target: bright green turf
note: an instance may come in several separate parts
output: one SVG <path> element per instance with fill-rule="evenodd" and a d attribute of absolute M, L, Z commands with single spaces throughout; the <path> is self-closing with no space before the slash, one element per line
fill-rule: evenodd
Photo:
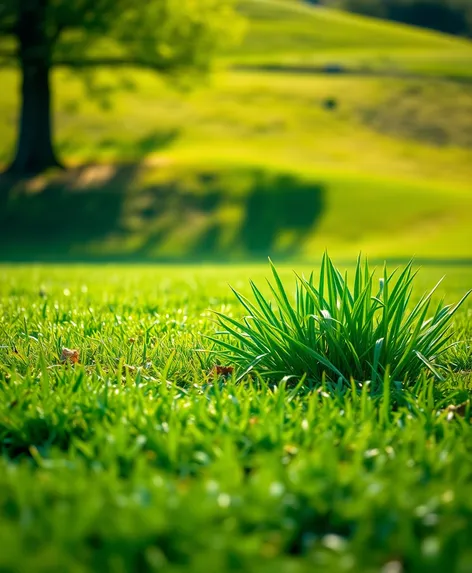
<path fill-rule="evenodd" d="M 221 381 L 210 381 L 205 373 L 219 359 L 196 349 L 210 350 L 204 336 L 215 329 L 209 308 L 239 315 L 227 282 L 248 293 L 247 276 L 261 282 L 267 267 L 181 267 L 3 266 L 0 270 L 0 341 L 9 348 L 0 349 L 0 569 L 4 571 L 295 571 L 369 572 L 398 571 L 467 573 L 471 567 L 472 503 L 472 431 L 462 416 L 443 411 L 448 405 L 461 403 L 471 394 L 470 301 L 455 319 L 456 338 L 465 341 L 448 359 L 452 370 L 445 384 L 423 380 L 409 393 L 378 396 L 341 391 L 334 395 Z M 471 269 L 450 267 L 440 293 L 453 303 L 472 283 Z M 420 272 L 416 294 L 435 283 L 445 269 L 431 267 Z M 59 358 L 63 346 L 80 350 L 80 366 L 60 365 Z M 281 276 L 289 278 L 290 268 L 284 267 Z"/>
<path fill-rule="evenodd" d="M 284 166 L 294 170 L 305 170 L 317 167 L 343 171 L 402 176 L 433 181 L 469 184 L 472 141 L 472 87 L 436 80 L 426 81 L 374 77 L 309 75 L 282 73 L 217 73 L 207 86 L 199 85 L 190 93 L 176 92 L 151 73 L 124 70 L 120 72 L 102 70 L 95 75 L 97 98 L 93 98 L 80 80 L 67 72 L 57 72 L 54 78 L 57 142 L 59 151 L 72 162 L 118 160 L 138 160 L 164 149 L 165 155 L 172 157 L 184 156 L 207 165 L 218 159 Z M 5 162 L 12 151 L 14 142 L 17 80 L 13 71 L 2 70 L 3 85 L 12 87 L 1 91 L 0 153 Z M 336 109 L 326 109 L 325 104 L 328 99 L 335 99 Z"/>
<path fill-rule="evenodd" d="M 421 380 L 411 393 L 377 396 L 340 391 L 334 396 L 208 379 L 207 372 L 216 361 L 204 336 L 215 331 L 209 308 L 239 315 L 227 283 L 247 294 L 249 276 L 260 283 L 269 269 L 256 266 L 187 267 L 0 266 L 0 347 L 0 463 L 0 571 L 27 571 L 287 571 L 468 573 L 472 563 L 472 434 L 469 421 L 444 409 L 471 396 L 471 301 L 455 317 L 455 339 L 465 341 L 446 357 L 451 370 L 445 384 Z M 471 86 L 444 81 L 444 77 L 470 77 L 471 43 L 436 34 L 329 11 L 274 0 L 242 3 L 252 22 L 245 43 L 225 58 L 238 65 L 283 65 L 293 69 L 285 74 L 219 70 L 210 85 L 178 95 L 147 72 L 98 73 L 103 104 L 109 87 L 112 106 L 106 113 L 75 78 L 59 70 L 54 77 L 58 148 L 69 163 L 146 161 L 146 167 L 113 166 L 60 176 L 51 175 L 29 182 L 29 194 L 0 207 L 1 225 L 11 225 L 1 251 L 12 256 L 91 256 L 245 258 L 250 255 L 314 259 L 327 245 L 338 261 L 362 250 L 378 257 L 472 257 Z M 13 146 L 17 78 L 11 70 L 0 71 L 0 162 L 7 160 Z M 472 271 L 465 266 L 446 268 L 448 279 L 439 290 L 452 303 L 472 285 Z M 363 76 L 296 74 L 294 65 L 318 68 L 329 63 L 364 71 Z M 366 76 L 379 69 L 389 73 L 408 72 L 443 77 L 430 81 Z M 417 294 L 435 283 L 446 269 L 429 267 L 419 274 Z M 80 364 L 72 368 L 58 362 L 63 346 L 80 350 Z M 286 195 L 299 201 L 293 216 L 286 217 Z M 50 239 L 27 241 L 39 227 Z M 335 111 L 323 107 L 329 97 L 338 101 Z M 12 224 L 12 214 L 20 217 L 21 225 Z"/>

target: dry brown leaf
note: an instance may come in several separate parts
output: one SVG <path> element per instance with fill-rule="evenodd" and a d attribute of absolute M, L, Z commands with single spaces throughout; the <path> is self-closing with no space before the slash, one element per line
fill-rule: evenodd
<path fill-rule="evenodd" d="M 79 359 L 79 351 L 75 349 L 69 349 L 64 347 L 62 350 L 61 358 L 61 362 L 66 363 L 64 362 L 69 362 L 73 364 L 78 363 Z"/>
<path fill-rule="evenodd" d="M 211 370 L 209 374 L 211 378 L 215 378 L 219 376 L 227 377 L 231 375 L 234 371 L 234 367 L 230 366 L 215 365 Z"/>
<path fill-rule="evenodd" d="M 298 449 L 295 445 L 289 444 L 285 444 L 283 448 L 284 452 L 285 453 L 291 456 L 293 456 L 297 454 L 298 453 Z"/>
<path fill-rule="evenodd" d="M 445 410 L 447 413 L 447 420 L 450 421 L 456 416 L 465 417 L 468 409 L 469 408 L 469 412 L 471 411 L 469 407 L 470 403 L 470 399 L 458 405 L 449 405 Z"/>

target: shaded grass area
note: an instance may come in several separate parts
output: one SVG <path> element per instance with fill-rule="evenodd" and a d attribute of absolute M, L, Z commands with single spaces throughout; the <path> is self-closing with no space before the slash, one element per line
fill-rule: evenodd
<path fill-rule="evenodd" d="M 42 571 L 55 568 L 77 571 L 112 569 L 152 571 L 199 571 L 210 568 L 221 571 L 311 571 L 315 567 L 328 571 L 376 571 L 386 566 L 418 571 L 466 572 L 472 559 L 469 544 L 472 521 L 470 459 L 472 444 L 469 407 L 452 408 L 470 398 L 470 303 L 455 318 L 456 339 L 463 343 L 449 358 L 450 371 L 444 384 L 422 379 L 408 391 L 392 383 L 391 391 L 372 395 L 367 386 L 345 390 L 312 392 L 282 384 L 277 388 L 256 380 L 237 385 L 232 378 L 214 380 L 207 375 L 217 358 L 201 350 L 212 350 L 204 336 L 215 330 L 208 308 L 239 316 L 228 282 L 247 294 L 247 275 L 261 283 L 268 269 L 255 266 L 198 268 L 188 267 L 47 266 L 2 266 L 0 276 L 0 449 L 2 453 L 0 477 L 0 566 L 8 570 Z M 449 302 L 471 285 L 471 269 L 448 269 L 448 280 L 439 289 Z M 436 281 L 444 269 L 432 268 L 420 274 L 415 297 Z M 74 366 L 59 363 L 63 345 L 80 350 L 80 363 Z M 291 269 L 284 267 L 282 277 L 289 280 Z"/>
<path fill-rule="evenodd" d="M 121 258 L 210 257 L 244 257 L 265 256 L 273 251 L 285 256 L 294 255 L 316 226 L 323 209 L 324 191 L 321 184 L 292 175 L 255 169 L 223 170 L 215 172 L 196 171 L 189 168 L 148 168 L 135 164 L 118 166 L 88 166 L 66 174 L 19 181 L 5 178 L 2 193 L 1 234 L 5 241 L 4 256 L 21 257 L 108 256 Z M 33 252 L 27 256 L 33 244 Z"/>
<path fill-rule="evenodd" d="M 0 256 L 5 260 L 194 260 L 236 261 L 274 256 L 312 260 L 327 248 L 336 255 L 353 256 L 360 250 L 375 257 L 408 258 L 413 254 L 422 258 L 471 260 L 471 199 L 467 193 L 449 188 L 323 172 L 303 173 L 237 165 L 219 164 L 208 170 L 196 164 L 171 162 L 160 164 L 92 165 L 74 169 L 66 173 L 51 174 L 25 180 L 3 178 L 0 182 L 0 235 L 3 244 Z"/>
<path fill-rule="evenodd" d="M 472 100 L 468 89 L 464 90 L 453 84 L 444 84 L 440 86 L 434 83 L 411 82 L 403 85 L 391 86 L 389 96 L 376 106 L 365 106 L 362 115 L 363 121 L 381 133 L 386 133 L 398 137 L 406 137 L 434 145 L 441 146 L 455 145 L 466 148 L 472 148 Z M 437 97 L 437 88 L 441 89 L 441 97 Z M 459 129 L 455 128 L 460 125 Z"/>

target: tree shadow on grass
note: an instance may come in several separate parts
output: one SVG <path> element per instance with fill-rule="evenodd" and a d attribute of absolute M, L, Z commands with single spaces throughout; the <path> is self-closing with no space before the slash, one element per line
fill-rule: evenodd
<path fill-rule="evenodd" d="M 289 174 L 269 172 L 251 168 L 208 170 L 203 171 L 188 167 L 136 164 L 121 165 L 88 165 L 63 173 L 25 180 L 0 179 L 0 260 L 124 260 L 148 261 L 157 260 L 224 260 L 265 257 L 269 255 L 290 256 L 296 253 L 317 224 L 324 207 L 324 190 L 321 184 Z"/>
<path fill-rule="evenodd" d="M 228 228 L 228 222 L 223 218 L 216 218 L 207 226 L 193 246 L 192 252 L 197 256 L 214 255 L 222 257 L 233 254 L 244 258 L 259 258 L 274 255 L 289 257 L 296 254 L 310 233 L 312 233 L 324 209 L 325 197 L 324 185 L 316 182 L 302 179 L 292 174 L 276 173 L 253 169 L 249 173 L 245 187 L 237 205 L 241 213 L 239 221 L 234 224 L 233 233 Z M 227 205 L 232 202 L 222 193 L 221 202 Z"/>
<path fill-rule="evenodd" d="M 169 238 L 174 238 L 176 253 L 187 260 L 220 260 L 264 258 L 270 255 L 288 257 L 295 254 L 315 227 L 324 208 L 324 187 L 319 183 L 303 179 L 291 174 L 275 173 L 253 168 L 191 174 L 190 178 L 183 177 L 168 183 L 162 187 L 147 190 L 153 198 L 140 214 L 155 222 L 149 226 L 147 238 L 137 253 L 144 258 L 151 258 L 159 245 L 169 244 Z M 227 217 L 228 212 L 233 213 L 233 217 Z M 161 224 L 156 223 L 160 214 Z"/>
<path fill-rule="evenodd" d="M 276 177 L 268 177 L 263 173 L 259 173 L 255 180 L 255 185 L 247 199 L 245 216 L 241 230 L 240 239 L 247 252 L 258 254 L 271 254 L 277 246 L 280 253 L 288 256 L 294 253 L 315 225 L 323 209 L 324 197 L 323 185 L 311 182 L 303 182 L 299 179 L 291 175 L 280 175 Z"/>
<path fill-rule="evenodd" d="M 166 132 L 152 132 L 142 137 L 135 141 L 130 141 L 122 140 L 118 141 L 112 138 L 105 138 L 100 140 L 97 144 L 98 151 L 109 151 L 111 156 L 115 158 L 130 156 L 131 155 L 135 157 L 143 158 L 156 151 L 161 150 L 169 146 L 178 136 L 178 130 L 170 130 Z"/>
<path fill-rule="evenodd" d="M 138 164 L 113 166 L 88 165 L 56 175 L 46 175 L 29 179 L 14 179 L 5 175 L 0 178 L 0 221 L 2 242 L 6 248 L 11 247 L 24 257 L 30 251 L 33 258 L 36 253 L 66 253 L 71 251 L 75 245 L 102 240 L 111 230 L 119 228 L 123 202 L 127 188 L 132 184 L 137 172 Z"/>

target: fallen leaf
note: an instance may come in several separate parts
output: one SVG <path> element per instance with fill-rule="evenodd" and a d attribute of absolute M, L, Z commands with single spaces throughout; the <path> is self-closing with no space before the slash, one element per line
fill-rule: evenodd
<path fill-rule="evenodd" d="M 456 414 L 461 416 L 465 416 L 466 414 L 467 407 L 470 405 L 470 400 L 468 400 L 464 402 L 463 403 L 456 406 L 455 409 Z"/>
<path fill-rule="evenodd" d="M 210 377 L 212 378 L 220 376 L 227 377 L 231 375 L 234 371 L 234 367 L 230 366 L 215 365 L 211 370 L 210 373 Z"/>
<path fill-rule="evenodd" d="M 79 351 L 74 349 L 69 349 L 64 347 L 62 350 L 61 358 L 61 362 L 66 363 L 64 362 L 69 362 L 74 364 L 79 362 Z"/>
<path fill-rule="evenodd" d="M 295 446 L 291 444 L 285 444 L 283 448 L 284 452 L 285 453 L 291 456 L 293 456 L 297 454 L 298 452 L 298 448 Z"/>
<path fill-rule="evenodd" d="M 470 399 L 458 405 L 449 405 L 445 410 L 447 413 L 447 421 L 452 421 L 455 416 L 465 417 L 467 413 L 467 410 L 469 410 L 469 415 L 471 411 L 470 406 Z"/>

